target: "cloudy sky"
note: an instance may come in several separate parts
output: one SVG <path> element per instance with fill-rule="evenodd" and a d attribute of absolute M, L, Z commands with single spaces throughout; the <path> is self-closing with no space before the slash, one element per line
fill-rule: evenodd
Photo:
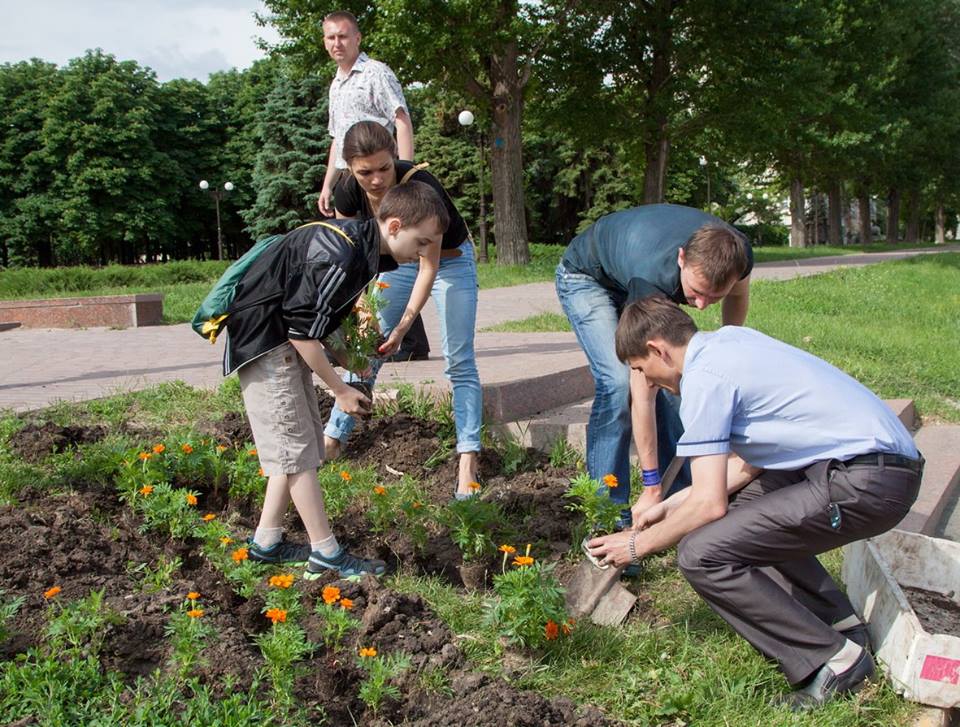
<path fill-rule="evenodd" d="M 161 82 L 184 76 L 205 81 L 210 72 L 231 68 L 244 68 L 263 55 L 254 42 L 257 36 L 272 42 L 278 38 L 272 28 L 258 28 L 253 16 L 254 11 L 263 10 L 263 3 L 256 0 L 0 0 L 0 63 L 20 61 L 35 57 L 61 65 L 90 49 L 98 47 L 122 60 L 134 60 L 153 69 Z"/>

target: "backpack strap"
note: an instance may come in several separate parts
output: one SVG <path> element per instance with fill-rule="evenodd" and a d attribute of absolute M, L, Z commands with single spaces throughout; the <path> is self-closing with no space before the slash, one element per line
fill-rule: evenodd
<path fill-rule="evenodd" d="M 399 183 L 401 184 L 406 182 L 418 171 L 426 169 L 430 165 L 426 162 L 424 162 L 415 165 L 402 176 Z"/>
<path fill-rule="evenodd" d="M 341 228 L 323 221 L 318 221 L 305 224 L 295 229 L 302 229 L 311 226 L 322 226 L 336 233 L 342 237 L 352 246 L 356 246 L 356 244 L 348 234 L 344 232 Z"/>

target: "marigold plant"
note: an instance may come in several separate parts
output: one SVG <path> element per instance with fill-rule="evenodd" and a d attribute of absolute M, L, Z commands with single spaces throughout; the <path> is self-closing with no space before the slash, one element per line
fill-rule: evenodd
<path fill-rule="evenodd" d="M 269 585 L 272 587 L 284 589 L 289 588 L 293 585 L 294 577 L 292 574 L 281 574 L 272 576 L 269 579 Z"/>
<path fill-rule="evenodd" d="M 204 609 L 191 609 L 186 612 L 190 618 L 201 618 L 204 614 Z"/>
<path fill-rule="evenodd" d="M 286 622 L 287 616 L 287 611 L 277 608 L 267 609 L 265 615 L 274 624 Z"/>
<path fill-rule="evenodd" d="M 556 640 L 559 635 L 559 627 L 557 623 L 549 618 L 545 625 L 544 632 L 545 638 L 549 641 Z"/>
<path fill-rule="evenodd" d="M 154 486 L 150 485 L 143 485 L 139 490 L 140 494 L 144 496 L 150 495 L 154 490 Z"/>
<path fill-rule="evenodd" d="M 614 474 L 610 473 L 602 478 L 603 483 L 609 488 L 616 488 L 618 485 L 618 478 Z"/>
<path fill-rule="evenodd" d="M 205 522 L 209 522 L 217 518 L 216 514 L 212 513 L 207 513 L 201 518 Z"/>
<path fill-rule="evenodd" d="M 158 454 L 162 454 L 166 448 L 164 444 L 161 443 L 154 445 L 152 449 L 153 453 Z"/>
<path fill-rule="evenodd" d="M 345 481 L 350 481 L 352 478 L 351 474 L 347 471 L 343 469 L 340 473 L 340 477 Z"/>
<path fill-rule="evenodd" d="M 359 650 L 359 656 L 365 658 L 371 658 L 377 656 L 377 649 L 374 647 L 361 647 Z"/>
<path fill-rule="evenodd" d="M 347 598 L 341 598 L 339 604 L 341 608 L 348 610 L 353 609 L 354 603 L 351 599 Z"/>
<path fill-rule="evenodd" d="M 328 585 L 323 588 L 321 596 L 325 604 L 334 604 L 341 598 L 341 590 L 337 587 Z"/>
<path fill-rule="evenodd" d="M 185 454 L 192 454 L 194 450 L 191 444 L 187 443 L 181 444 L 181 451 Z"/>
<path fill-rule="evenodd" d="M 385 495 L 387 491 L 385 487 L 381 485 L 378 485 L 373 488 L 373 491 L 376 495 L 381 496 Z"/>
<path fill-rule="evenodd" d="M 248 548 L 242 547 L 237 549 L 232 552 L 231 556 L 234 561 L 239 563 L 248 559 Z"/>
<path fill-rule="evenodd" d="M 43 598 L 48 600 L 54 598 L 63 590 L 58 584 L 46 590 L 43 594 Z"/>
<path fill-rule="evenodd" d="M 201 593 L 194 591 L 192 591 L 187 593 L 186 598 L 191 601 L 195 601 L 201 597 Z"/>
<path fill-rule="evenodd" d="M 234 541 L 231 537 L 227 536 L 224 536 L 220 537 L 219 542 L 223 545 L 228 545 L 234 542 Z"/>
<path fill-rule="evenodd" d="M 194 494 L 190 493 L 186 493 L 185 498 L 188 505 L 192 506 L 196 506 L 198 502 L 198 498 Z"/>

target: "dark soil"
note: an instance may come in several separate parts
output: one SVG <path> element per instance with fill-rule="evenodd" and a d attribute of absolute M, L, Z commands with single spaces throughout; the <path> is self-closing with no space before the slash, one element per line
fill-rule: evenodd
<path fill-rule="evenodd" d="M 104 438 L 108 430 L 102 426 L 61 426 L 49 421 L 44 422 L 31 422 L 10 437 L 9 446 L 16 455 L 29 462 L 38 462 L 53 453 L 61 453 L 82 444 L 94 443 Z"/>
<path fill-rule="evenodd" d="M 960 604 L 942 594 L 914 587 L 901 586 L 925 631 L 932 634 L 944 634 L 960 638 Z"/>

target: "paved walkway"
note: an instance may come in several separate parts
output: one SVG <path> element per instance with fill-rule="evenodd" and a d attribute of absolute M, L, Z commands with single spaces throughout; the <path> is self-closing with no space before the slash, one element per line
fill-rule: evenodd
<path fill-rule="evenodd" d="M 4 353 L 0 359 L 0 407 L 23 411 L 41 408 L 59 400 L 83 400 L 146 387 L 162 381 L 178 379 L 195 386 L 214 387 L 221 381 L 222 342 L 214 346 L 204 343 L 186 324 L 118 330 L 104 328 L 82 329 L 18 329 L 0 333 Z M 500 421 L 559 406 L 591 395 L 592 386 L 585 368 L 585 358 L 571 333 L 506 334 L 479 333 L 476 340 L 478 365 L 489 415 Z M 526 317 L 541 312 L 560 312 L 552 281 L 480 291 L 477 330 L 502 322 Z M 960 244 L 934 250 L 902 251 L 758 264 L 753 278 L 778 280 L 917 255 L 960 250 Z M 440 336 L 435 307 L 429 302 L 422 317 L 434 349 L 429 361 L 385 366 L 380 377 L 383 384 L 409 383 L 446 388 L 439 346 Z"/>

